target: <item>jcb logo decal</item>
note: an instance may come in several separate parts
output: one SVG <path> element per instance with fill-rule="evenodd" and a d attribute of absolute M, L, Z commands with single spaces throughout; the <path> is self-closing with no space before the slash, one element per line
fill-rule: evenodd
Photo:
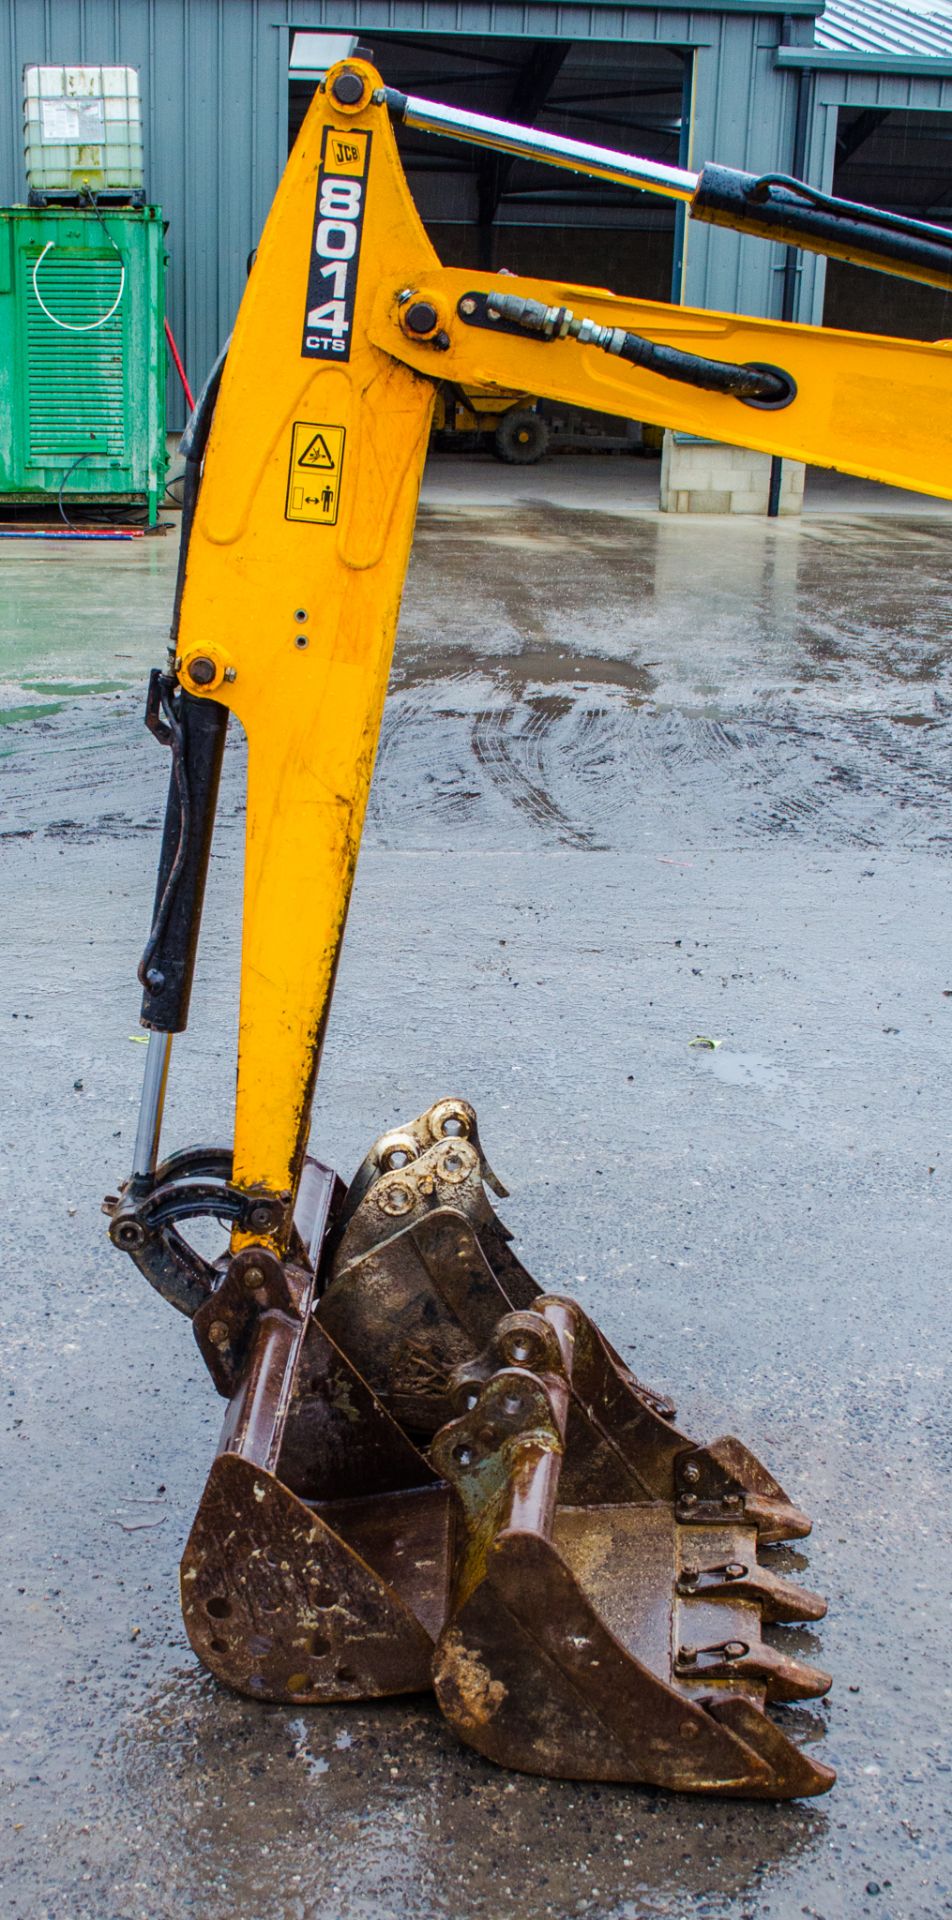
<path fill-rule="evenodd" d="M 334 174 L 341 175 L 364 175 L 366 167 L 367 149 L 370 137 L 368 133 L 359 132 L 343 135 L 329 130 L 326 137 L 325 163 Z"/>
<path fill-rule="evenodd" d="M 365 185 L 370 148 L 371 133 L 358 131 L 342 134 L 327 128 L 318 181 L 302 353 L 303 357 L 349 359 L 361 236 Z"/>

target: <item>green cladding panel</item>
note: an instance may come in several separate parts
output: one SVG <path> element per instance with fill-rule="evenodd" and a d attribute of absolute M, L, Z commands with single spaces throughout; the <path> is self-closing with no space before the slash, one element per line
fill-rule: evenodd
<path fill-rule="evenodd" d="M 91 211 L 63 208 L 23 208 L 0 209 L 0 505 L 69 502 L 144 499 L 153 525 L 163 489 L 166 464 L 165 429 L 164 251 L 161 212 L 156 208 Z"/>

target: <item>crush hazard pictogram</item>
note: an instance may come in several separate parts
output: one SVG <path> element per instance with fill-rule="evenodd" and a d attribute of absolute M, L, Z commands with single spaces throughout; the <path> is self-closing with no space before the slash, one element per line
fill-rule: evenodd
<path fill-rule="evenodd" d="M 345 431 L 344 427 L 325 424 L 295 422 L 292 431 L 285 510 L 287 520 L 330 526 L 336 524 L 338 517 L 344 453 Z"/>
<path fill-rule="evenodd" d="M 299 456 L 297 462 L 298 467 L 334 470 L 335 462 L 322 432 L 318 432 Z"/>

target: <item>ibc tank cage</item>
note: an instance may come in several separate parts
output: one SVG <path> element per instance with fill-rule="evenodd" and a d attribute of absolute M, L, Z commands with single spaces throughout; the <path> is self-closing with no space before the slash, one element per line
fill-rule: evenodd
<path fill-rule="evenodd" d="M 105 200 L 135 205 L 144 204 L 142 125 L 138 71 L 128 66 L 61 66 L 27 65 L 24 69 L 24 153 L 30 205 L 45 205 L 49 201 Z"/>

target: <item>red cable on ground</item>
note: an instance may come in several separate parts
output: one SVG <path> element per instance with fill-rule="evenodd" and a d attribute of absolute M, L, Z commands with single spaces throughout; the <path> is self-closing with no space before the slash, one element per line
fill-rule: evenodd
<path fill-rule="evenodd" d="M 181 381 L 190 412 L 194 411 L 194 398 L 186 374 L 184 366 L 167 317 L 165 321 L 165 332 L 172 358 Z"/>
<path fill-rule="evenodd" d="M 144 528 L 120 529 L 86 529 L 82 530 L 63 528 L 5 528 L 0 528 L 0 539 L 30 540 L 34 539 L 111 541 L 144 538 Z"/>

